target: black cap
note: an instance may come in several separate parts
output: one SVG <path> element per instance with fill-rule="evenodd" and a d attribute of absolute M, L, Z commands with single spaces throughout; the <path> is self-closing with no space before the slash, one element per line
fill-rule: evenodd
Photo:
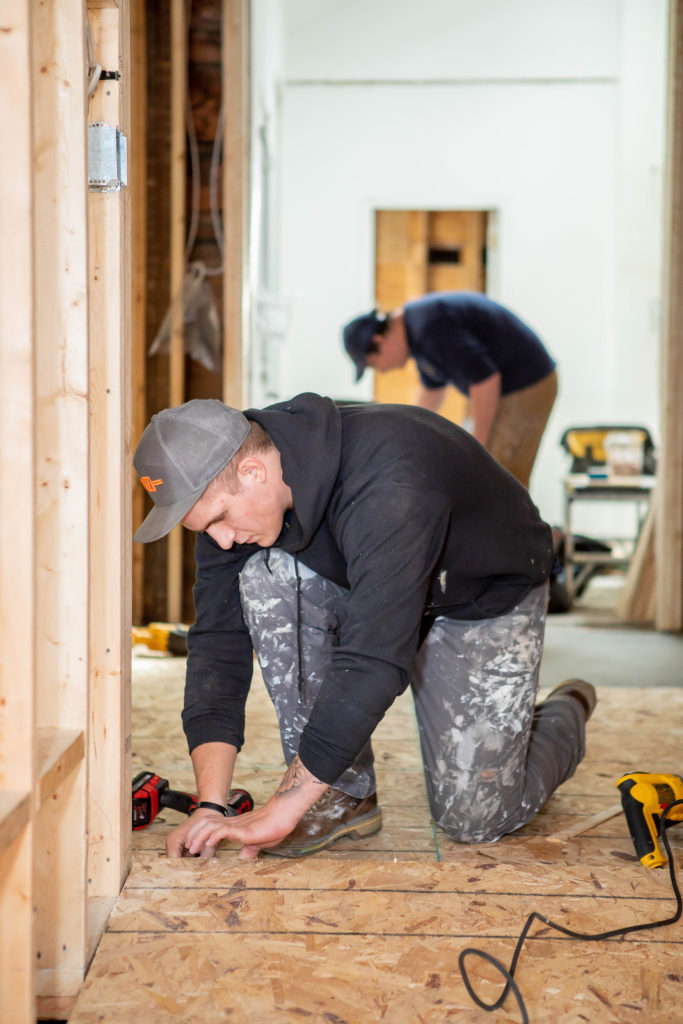
<path fill-rule="evenodd" d="M 366 367 L 367 354 L 373 337 L 378 333 L 382 333 L 382 328 L 387 316 L 376 309 L 369 313 L 359 316 L 347 323 L 343 329 L 343 342 L 346 350 L 356 368 L 356 381 L 360 380 Z"/>

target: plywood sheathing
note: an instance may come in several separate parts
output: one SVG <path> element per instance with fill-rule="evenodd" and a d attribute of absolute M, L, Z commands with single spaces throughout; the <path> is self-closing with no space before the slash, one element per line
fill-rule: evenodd
<path fill-rule="evenodd" d="M 680 690 L 603 689 L 590 727 L 586 760 L 530 825 L 496 844 L 469 847 L 451 843 L 430 823 L 410 695 L 402 696 L 379 727 L 375 742 L 379 796 L 385 813 L 382 832 L 361 841 L 345 839 L 315 857 L 289 862 L 262 855 L 257 862 L 242 862 L 228 845 L 212 861 L 172 861 L 164 856 L 164 836 L 182 816 L 164 810 L 150 828 L 134 833 L 134 866 L 113 915 L 69 1024 L 111 1024 L 138 1019 L 150 1024 L 255 1020 L 262 1024 L 308 1021 L 340 1024 L 476 1021 L 482 1017 L 467 995 L 456 965 L 461 950 L 474 944 L 507 963 L 527 915 L 533 908 L 577 930 L 593 931 L 668 916 L 673 906 L 666 872 L 646 872 L 637 862 L 622 814 L 560 844 L 545 838 L 615 803 L 617 778 L 629 768 L 680 769 L 680 747 L 674 732 L 662 735 L 659 708 L 666 705 L 673 721 L 683 706 Z M 536 925 L 522 955 L 517 974 L 532 1020 L 671 1023 L 676 1020 L 683 938 L 677 928 L 639 933 L 620 942 L 579 943 Z M 134 660 L 135 698 L 134 769 L 153 768 L 175 788 L 192 789 L 193 779 L 179 721 L 185 660 L 141 655 Z M 234 779 L 260 802 L 267 798 L 282 773 L 282 760 L 274 715 L 257 672 L 249 699 L 246 740 Z M 495 999 L 501 987 L 488 968 L 472 960 L 472 973 L 483 999 Z M 495 1016 L 498 1021 L 518 1021 L 513 1002 Z M 680 864 L 683 837 L 670 830 Z"/>
<path fill-rule="evenodd" d="M 165 937 L 144 936 L 132 944 L 129 936 L 106 936 L 103 945 L 123 973 L 118 979 L 103 977 L 99 1006 L 69 1019 L 82 1024 L 139 1017 L 146 1024 L 163 1024 L 170 1021 L 257 1021 L 261 1024 L 282 1024 L 286 1021 L 365 1022 L 438 1024 L 455 1019 L 471 1024 L 483 1018 L 469 1000 L 457 974 L 457 959 L 464 942 L 461 938 L 385 937 L 282 937 L 265 946 L 261 938 L 235 936 L 210 947 L 193 935 L 179 936 L 172 945 Z M 594 948 L 592 958 L 580 948 L 545 940 L 530 943 L 526 951 L 527 982 L 522 987 L 535 1020 L 563 1022 L 648 1020 L 649 1024 L 672 1024 L 676 1019 L 678 950 L 659 950 L 653 962 L 646 943 Z M 471 975 L 481 998 L 492 1002 L 498 996 L 500 984 L 482 977 L 484 968 L 475 967 Z M 493 954 L 504 960 L 509 955 L 510 941 L 497 940 L 486 943 Z M 496 1016 L 500 1024 L 511 1024 L 520 1018 L 505 1009 Z M 544 987 L 533 1000 L 527 994 L 537 989 L 541 977 Z M 597 973 L 590 967 L 596 957 L 602 965 Z M 121 986 L 129 987 L 124 1010 Z M 105 965 L 102 958 L 93 971 L 97 976 Z M 163 984 L 165 978 L 173 978 L 173 985 Z"/>
<path fill-rule="evenodd" d="M 530 905 L 575 928 L 595 931 L 638 918 L 666 916 L 671 901 L 654 880 L 647 896 L 639 878 L 603 865 L 571 870 L 466 861 L 441 864 L 365 860 L 239 863 L 233 859 L 202 864 L 167 861 L 137 864 L 109 927 L 88 986 L 97 986 L 97 1008 L 103 1021 L 122 1019 L 116 1007 L 118 971 L 128 969 L 127 1007 L 148 1021 L 250 1019 L 271 1023 L 298 1020 L 365 1022 L 442 1021 L 456 1011 L 469 1021 L 477 1019 L 457 972 L 457 955 L 468 945 L 480 946 L 506 963 Z M 526 944 L 518 977 L 534 1020 L 632 1021 L 637 1010 L 653 1021 L 674 1021 L 680 943 L 646 942 L 641 937 L 590 946 L 560 939 L 540 928 L 541 936 Z M 475 964 L 472 970 L 482 996 L 495 999 L 496 985 L 481 983 L 484 972 Z M 155 963 L 165 983 L 152 985 Z M 71 1024 L 98 1019 L 78 1013 Z M 516 1019 L 504 1011 L 498 1019 Z"/>

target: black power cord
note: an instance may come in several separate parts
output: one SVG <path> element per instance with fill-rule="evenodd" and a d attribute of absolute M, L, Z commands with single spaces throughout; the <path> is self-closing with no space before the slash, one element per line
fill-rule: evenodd
<path fill-rule="evenodd" d="M 482 950 L 470 946 L 460 953 L 458 962 L 461 975 L 469 995 L 479 1007 L 489 1012 L 495 1011 L 501 1007 L 511 990 L 514 994 L 520 1010 L 523 1024 L 529 1024 L 528 1013 L 514 976 L 523 944 L 534 921 L 538 920 L 569 937 L 589 941 L 599 941 L 637 931 L 670 925 L 678 921 L 682 915 L 683 903 L 676 878 L 674 862 L 666 833 L 666 825 L 669 812 L 676 806 L 683 804 L 683 800 L 679 799 L 668 805 L 660 817 L 659 836 L 666 850 L 672 887 L 676 902 L 677 909 L 673 916 L 663 920 L 622 927 L 597 934 L 587 934 L 576 932 L 552 921 L 543 915 L 535 911 L 529 915 L 517 942 L 509 968 L 505 967 L 499 960 Z M 468 956 L 476 956 L 492 964 L 506 980 L 505 988 L 499 998 L 493 1003 L 486 1003 L 475 993 L 465 966 L 465 961 Z"/>

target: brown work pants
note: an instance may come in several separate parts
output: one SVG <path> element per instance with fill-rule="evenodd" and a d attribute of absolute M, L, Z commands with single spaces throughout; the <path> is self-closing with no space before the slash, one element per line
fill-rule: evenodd
<path fill-rule="evenodd" d="M 558 391 L 558 375 L 554 370 L 550 375 L 526 388 L 501 396 L 486 447 L 495 458 L 524 485 L 528 488 L 531 473 L 540 442 Z"/>

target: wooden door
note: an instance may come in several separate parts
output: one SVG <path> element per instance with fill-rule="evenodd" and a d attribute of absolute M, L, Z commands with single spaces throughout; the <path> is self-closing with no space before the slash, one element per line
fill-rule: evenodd
<path fill-rule="evenodd" d="M 387 312 L 428 292 L 452 290 L 485 291 L 485 250 L 487 215 L 485 211 L 423 211 L 377 210 L 375 222 L 376 253 L 375 260 L 375 293 L 377 307 Z M 411 360 L 404 368 L 375 375 L 374 397 L 377 402 L 394 402 L 411 404 L 420 385 L 415 363 Z M 441 413 L 455 422 L 461 423 L 467 414 L 467 399 L 453 388 L 449 388 Z"/>

